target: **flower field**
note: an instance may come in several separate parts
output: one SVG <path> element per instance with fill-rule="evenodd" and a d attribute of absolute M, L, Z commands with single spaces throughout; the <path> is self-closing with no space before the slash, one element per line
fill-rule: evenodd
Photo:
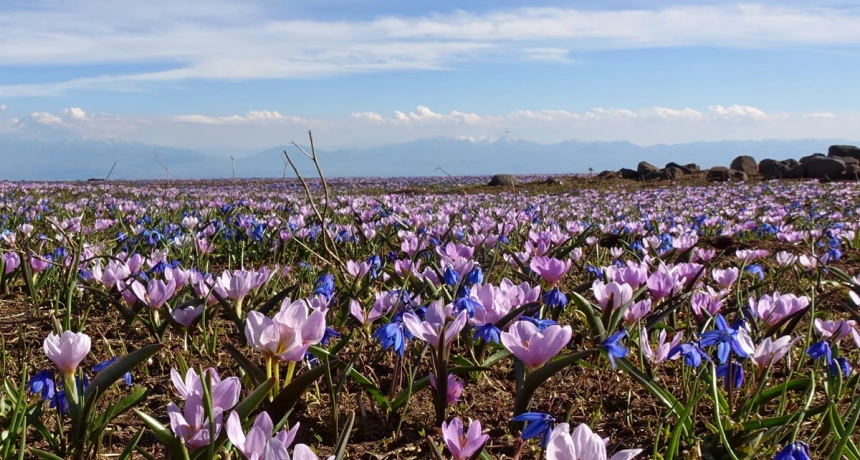
<path fill-rule="evenodd" d="M 63 183 L 0 183 L 0 319 L 3 383 L 0 387 L 0 458 L 341 459 L 621 459 L 640 458 L 767 459 L 860 458 L 858 351 L 860 347 L 860 185 L 788 181 L 729 183 L 624 183 L 567 177 L 563 186 L 490 189 L 485 178 L 453 178 Z"/>

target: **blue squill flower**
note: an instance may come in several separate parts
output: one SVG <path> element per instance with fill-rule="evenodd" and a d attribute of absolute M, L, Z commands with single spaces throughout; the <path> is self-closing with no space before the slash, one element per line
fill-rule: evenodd
<path fill-rule="evenodd" d="M 618 358 L 625 358 L 629 352 L 627 348 L 623 346 L 621 342 L 627 334 L 627 330 L 624 329 L 612 335 L 602 342 L 600 346 L 606 351 L 612 367 L 616 368 L 615 359 Z"/>
<path fill-rule="evenodd" d="M 458 272 L 454 270 L 450 267 L 446 267 L 446 269 L 443 278 L 444 283 L 449 286 L 453 286 L 459 283 L 460 279 L 460 276 Z"/>
<path fill-rule="evenodd" d="M 44 370 L 34 375 L 30 380 L 28 385 L 31 393 L 36 394 L 41 394 L 42 400 L 49 400 L 53 398 L 55 394 L 55 386 L 53 378 L 53 373 L 49 370 Z"/>
<path fill-rule="evenodd" d="M 795 442 L 787 445 L 777 453 L 773 460 L 811 460 L 807 443 L 800 441 Z"/>
<path fill-rule="evenodd" d="M 544 333 L 544 330 L 550 326 L 558 324 L 557 322 L 552 320 L 535 318 L 530 316 L 523 316 L 519 319 L 530 322 L 538 327 L 539 331 Z"/>
<path fill-rule="evenodd" d="M 851 372 L 851 366 L 848 360 L 844 357 L 840 357 L 834 359 L 828 366 L 830 374 L 835 376 L 841 371 L 845 378 L 849 377 Z"/>
<path fill-rule="evenodd" d="M 742 366 L 738 363 L 733 361 L 729 364 L 724 364 L 717 366 L 716 370 L 718 378 L 724 378 L 724 385 L 727 387 L 731 385 L 730 377 L 734 379 L 734 384 L 736 388 L 741 388 L 744 380 L 744 372 Z M 729 372 L 729 366 L 731 366 L 731 376 Z"/>
<path fill-rule="evenodd" d="M 529 422 L 521 435 L 522 440 L 528 440 L 540 436 L 541 447 L 545 449 L 549 441 L 550 434 L 556 421 L 555 418 L 548 414 L 536 412 L 528 412 L 515 416 L 512 420 L 516 422 Z"/>
<path fill-rule="evenodd" d="M 567 298 L 558 288 L 554 288 L 543 295 L 544 302 L 548 307 L 555 308 L 559 308 L 564 309 L 568 302 Z"/>
<path fill-rule="evenodd" d="M 717 349 L 718 358 L 721 363 L 726 363 L 732 350 L 741 358 L 748 358 L 754 348 L 745 329 L 743 329 L 743 323 L 737 323 L 730 327 L 722 315 L 718 314 L 715 319 L 716 329 L 701 334 L 700 341 L 700 347 L 706 347 L 716 345 Z"/>
<path fill-rule="evenodd" d="M 468 297 L 460 297 L 453 302 L 453 306 L 452 310 L 455 316 L 461 312 L 461 311 L 465 310 L 469 317 L 474 317 L 475 308 L 482 308 L 481 304 L 472 299 Z"/>
<path fill-rule="evenodd" d="M 470 286 L 474 284 L 479 284 L 483 283 L 484 277 L 481 267 L 475 267 L 468 273 L 466 277 L 465 284 Z"/>
<path fill-rule="evenodd" d="M 821 358 L 825 358 L 826 363 L 829 365 L 833 363 L 832 351 L 828 343 L 822 340 L 810 346 L 806 351 L 807 355 L 816 360 Z"/>
<path fill-rule="evenodd" d="M 697 367 L 701 365 L 703 359 L 710 361 L 710 359 L 701 349 L 697 343 L 682 343 L 669 350 L 668 358 L 670 359 L 677 355 L 683 356 L 687 365 Z"/>
<path fill-rule="evenodd" d="M 474 331 L 473 339 L 476 340 L 481 339 L 486 343 L 500 343 L 500 331 L 494 324 L 490 323 L 486 323 L 481 325 L 475 326 Z"/>

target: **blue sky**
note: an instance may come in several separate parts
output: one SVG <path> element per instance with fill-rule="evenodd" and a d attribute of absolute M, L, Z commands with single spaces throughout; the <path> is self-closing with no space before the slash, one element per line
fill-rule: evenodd
<path fill-rule="evenodd" d="M 179 147 L 253 149 L 280 144 L 310 128 L 322 134 L 322 143 L 334 146 L 383 144 L 432 136 L 497 137 L 507 132 L 516 137 L 547 143 L 572 138 L 591 140 L 628 140 L 641 144 L 705 140 L 810 137 L 855 137 L 860 121 L 860 8 L 844 1 L 683 2 L 616 0 L 601 1 L 429 0 L 203 1 L 3 0 L 0 13 L 0 132 L 14 132 L 46 126 L 77 134 L 119 137 Z"/>

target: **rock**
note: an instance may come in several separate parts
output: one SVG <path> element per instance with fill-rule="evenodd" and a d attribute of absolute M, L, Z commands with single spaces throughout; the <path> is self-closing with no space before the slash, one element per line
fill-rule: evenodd
<path fill-rule="evenodd" d="M 843 175 L 843 179 L 850 180 L 860 180 L 860 164 L 847 164 Z"/>
<path fill-rule="evenodd" d="M 785 174 L 790 168 L 785 162 L 772 159 L 765 159 L 758 163 L 758 167 L 759 171 L 767 180 L 783 178 Z"/>
<path fill-rule="evenodd" d="M 684 175 L 688 175 L 693 174 L 700 171 L 699 166 L 695 164 L 681 165 L 671 162 L 666 165 L 665 169 L 674 168 L 681 170 Z"/>
<path fill-rule="evenodd" d="M 788 170 L 784 173 L 782 177 L 786 179 L 800 179 L 806 177 L 806 173 L 807 165 L 796 162 L 797 164 L 790 166 Z"/>
<path fill-rule="evenodd" d="M 800 165 L 801 164 L 798 160 L 792 159 L 788 159 L 783 161 L 789 168 L 793 168 Z"/>
<path fill-rule="evenodd" d="M 681 168 L 675 167 L 667 167 L 662 171 L 663 179 L 668 180 L 677 180 L 682 178 L 685 174 Z"/>
<path fill-rule="evenodd" d="M 661 180 L 665 178 L 664 174 L 664 170 L 658 169 L 657 171 L 649 172 L 644 175 L 640 175 L 640 178 L 645 181 Z"/>
<path fill-rule="evenodd" d="M 860 165 L 860 161 L 856 158 L 850 157 L 835 157 L 842 161 L 847 165 L 845 166 L 852 165 Z"/>
<path fill-rule="evenodd" d="M 730 170 L 741 171 L 749 175 L 753 175 L 758 173 L 759 171 L 758 165 L 753 157 L 744 155 L 735 158 L 732 162 L 730 166 Z"/>
<path fill-rule="evenodd" d="M 640 176 L 645 176 L 650 173 L 659 172 L 660 170 L 659 168 L 647 162 L 643 161 L 638 164 L 637 171 Z"/>
<path fill-rule="evenodd" d="M 517 177 L 512 175 L 506 174 L 497 174 L 492 177 L 488 185 L 491 186 L 505 186 L 510 187 L 519 185 L 519 181 Z"/>
<path fill-rule="evenodd" d="M 846 168 L 844 162 L 836 158 L 822 156 L 808 160 L 805 165 L 806 169 L 806 177 L 810 178 L 827 179 L 834 179 L 840 177 L 844 172 Z"/>
<path fill-rule="evenodd" d="M 638 180 L 640 176 L 638 172 L 634 170 L 626 168 L 623 168 L 619 170 L 619 172 L 620 176 L 624 179 L 631 180 Z"/>
<path fill-rule="evenodd" d="M 554 177 L 549 177 L 543 181 L 543 184 L 547 185 L 556 186 L 562 186 L 564 185 L 562 180 L 558 178 Z"/>
<path fill-rule="evenodd" d="M 730 170 L 729 171 L 729 178 L 734 181 L 743 182 L 748 180 L 748 176 L 745 172 L 738 170 L 732 169 Z"/>
<path fill-rule="evenodd" d="M 596 176 L 599 178 L 605 179 L 609 179 L 617 177 L 619 173 L 615 171 L 608 170 L 604 170 Z"/>
<path fill-rule="evenodd" d="M 810 161 L 816 158 L 821 158 L 826 157 L 824 154 L 820 153 L 814 153 L 814 154 L 803 157 L 800 159 L 800 163 L 805 165 L 806 164 Z"/>
<path fill-rule="evenodd" d="M 729 169 L 725 167 L 720 166 L 716 166 L 708 170 L 707 176 L 707 180 L 712 181 L 725 181 L 729 180 Z"/>
<path fill-rule="evenodd" d="M 829 147 L 828 152 L 828 157 L 845 157 L 854 158 L 860 160 L 860 148 L 855 146 L 843 145 L 834 145 Z"/>

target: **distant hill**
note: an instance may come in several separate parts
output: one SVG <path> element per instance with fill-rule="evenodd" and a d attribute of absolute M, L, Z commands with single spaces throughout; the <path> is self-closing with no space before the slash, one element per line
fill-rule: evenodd
<path fill-rule="evenodd" d="M 605 142 L 565 141 L 553 144 L 542 144 L 505 137 L 494 140 L 479 140 L 439 137 L 362 149 L 318 151 L 323 170 L 328 177 L 393 176 L 431 176 L 440 174 L 437 166 L 454 175 L 488 175 L 497 173 L 542 174 L 585 173 L 591 168 L 596 172 L 607 169 L 634 168 L 642 160 L 661 166 L 668 162 L 697 163 L 701 166 L 728 165 L 735 156 L 746 154 L 759 160 L 766 158 L 797 158 L 817 152 L 826 152 L 829 145 L 856 142 L 834 139 L 699 142 L 689 144 L 640 146 L 625 141 Z M 111 179 L 145 179 L 166 177 L 166 173 L 154 157 L 155 151 L 161 156 L 174 178 L 231 177 L 230 161 L 223 156 L 208 155 L 194 150 L 157 146 L 122 139 L 84 137 L 53 127 L 41 127 L 24 119 L 22 129 L 0 134 L 0 180 L 80 180 L 104 177 L 117 160 Z M 241 177 L 281 177 L 284 173 L 284 148 L 290 152 L 303 174 L 315 174 L 312 164 L 292 146 L 281 146 L 236 159 L 236 176 Z M 293 176 L 292 170 L 287 168 L 287 176 Z"/>

